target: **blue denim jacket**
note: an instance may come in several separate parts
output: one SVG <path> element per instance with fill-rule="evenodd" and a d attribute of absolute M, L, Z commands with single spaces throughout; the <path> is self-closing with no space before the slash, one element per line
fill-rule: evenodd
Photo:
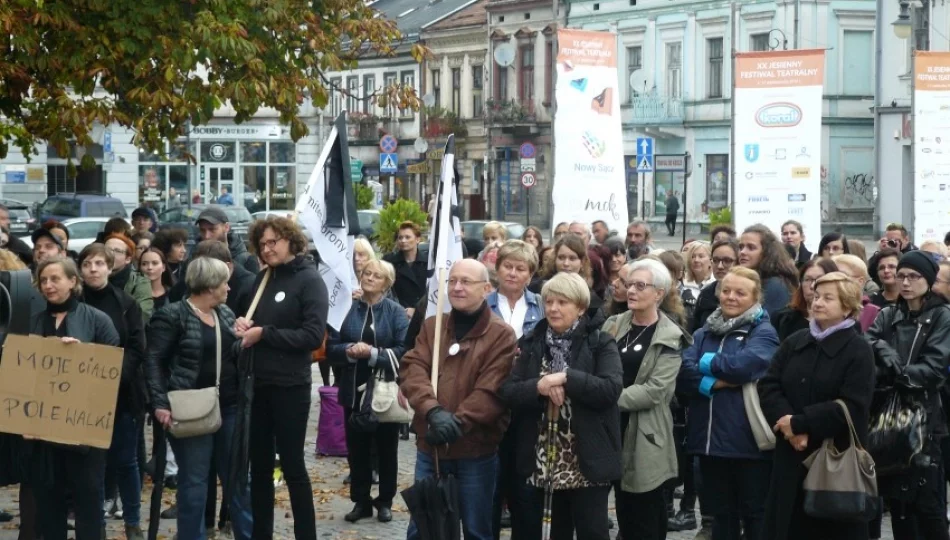
<path fill-rule="evenodd" d="M 527 310 L 522 328 L 523 335 L 530 333 L 534 328 L 544 317 L 544 310 L 541 301 L 541 296 L 525 289 L 524 293 L 527 306 Z M 499 292 L 496 290 L 490 293 L 487 298 L 487 302 L 492 312 L 500 317 L 501 313 L 499 310 Z"/>

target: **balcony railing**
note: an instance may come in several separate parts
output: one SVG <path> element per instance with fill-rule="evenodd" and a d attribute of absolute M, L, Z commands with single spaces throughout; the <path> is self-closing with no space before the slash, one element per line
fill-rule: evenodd
<path fill-rule="evenodd" d="M 652 92 L 635 95 L 630 106 L 633 112 L 633 121 L 638 124 L 674 124 L 683 122 L 683 98 L 660 95 Z"/>
<path fill-rule="evenodd" d="M 498 101 L 489 99 L 486 102 L 484 113 L 489 120 L 491 124 L 500 125 L 523 124 L 532 123 L 536 122 L 537 117 L 533 111 L 528 107 L 521 104 L 514 100 Z"/>

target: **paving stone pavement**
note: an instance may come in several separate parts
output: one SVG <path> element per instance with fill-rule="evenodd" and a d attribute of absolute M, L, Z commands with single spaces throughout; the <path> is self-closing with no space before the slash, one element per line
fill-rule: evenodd
<path fill-rule="evenodd" d="M 400 497 L 394 502 L 392 523 L 379 523 L 375 518 L 362 520 L 356 524 L 347 523 L 342 517 L 353 507 L 349 499 L 349 489 L 341 482 L 348 472 L 345 458 L 316 456 L 316 437 L 319 414 L 319 398 L 314 385 L 314 396 L 305 451 L 317 513 L 318 536 L 322 540 L 392 540 L 405 539 L 409 518 L 405 505 Z M 274 539 L 293 539 L 293 523 L 288 493 L 285 486 L 276 490 Z M 410 441 L 400 441 L 398 492 L 412 484 L 415 458 L 415 441 L 412 435 Z M 17 514 L 17 488 L 1 488 L 0 493 L 0 508 Z M 124 528 L 121 520 L 109 520 L 107 524 L 107 539 L 112 540 L 125 540 Z M 18 520 L 0 526 L 0 540 L 17 540 Z M 159 539 L 171 540 L 175 532 L 175 520 L 162 520 Z M 693 540 L 697 531 L 668 533 L 667 540 Z M 150 484 L 143 491 L 143 515 L 147 515 L 148 499 L 152 489 Z M 174 501 L 174 492 L 165 490 L 165 509 Z M 892 540 L 889 518 L 885 518 L 885 540 Z M 315 369 L 314 381 L 320 381 L 319 372 Z M 509 538 L 509 530 L 502 533 L 502 538 Z M 611 532 L 611 538 L 615 537 L 617 531 L 615 527 Z M 611 499 L 610 512 L 613 517 L 613 504 Z M 229 537 L 220 534 L 219 539 Z M 147 527 L 147 523 L 143 523 L 143 529 Z"/>

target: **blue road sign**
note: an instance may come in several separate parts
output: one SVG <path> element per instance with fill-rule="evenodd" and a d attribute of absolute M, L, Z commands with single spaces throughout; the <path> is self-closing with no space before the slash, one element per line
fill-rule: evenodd
<path fill-rule="evenodd" d="M 637 155 L 636 159 L 637 167 L 637 172 L 653 172 L 654 168 L 654 142 L 652 138 L 642 137 L 636 139 L 636 147 Z"/>
<path fill-rule="evenodd" d="M 379 169 L 381 174 L 395 174 L 398 170 L 398 155 L 394 153 L 380 153 L 380 164 Z"/>

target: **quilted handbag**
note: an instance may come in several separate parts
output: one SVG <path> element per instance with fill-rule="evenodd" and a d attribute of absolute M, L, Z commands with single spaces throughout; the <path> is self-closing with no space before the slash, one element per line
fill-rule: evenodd
<path fill-rule="evenodd" d="M 211 310 L 215 321 L 216 347 L 216 382 L 214 387 L 189 390 L 168 391 L 168 399 L 170 404 L 172 420 L 168 433 L 179 439 L 215 433 L 222 426 L 219 397 L 222 345 L 220 325 L 216 311 Z"/>
<path fill-rule="evenodd" d="M 378 369 L 372 399 L 372 409 L 380 423 L 410 423 L 413 417 L 413 412 L 407 400 L 399 389 L 398 382 L 398 375 L 396 377 L 397 381 L 385 381 L 382 371 Z M 385 349 L 393 373 L 398 374 L 399 364 L 392 350 Z"/>

